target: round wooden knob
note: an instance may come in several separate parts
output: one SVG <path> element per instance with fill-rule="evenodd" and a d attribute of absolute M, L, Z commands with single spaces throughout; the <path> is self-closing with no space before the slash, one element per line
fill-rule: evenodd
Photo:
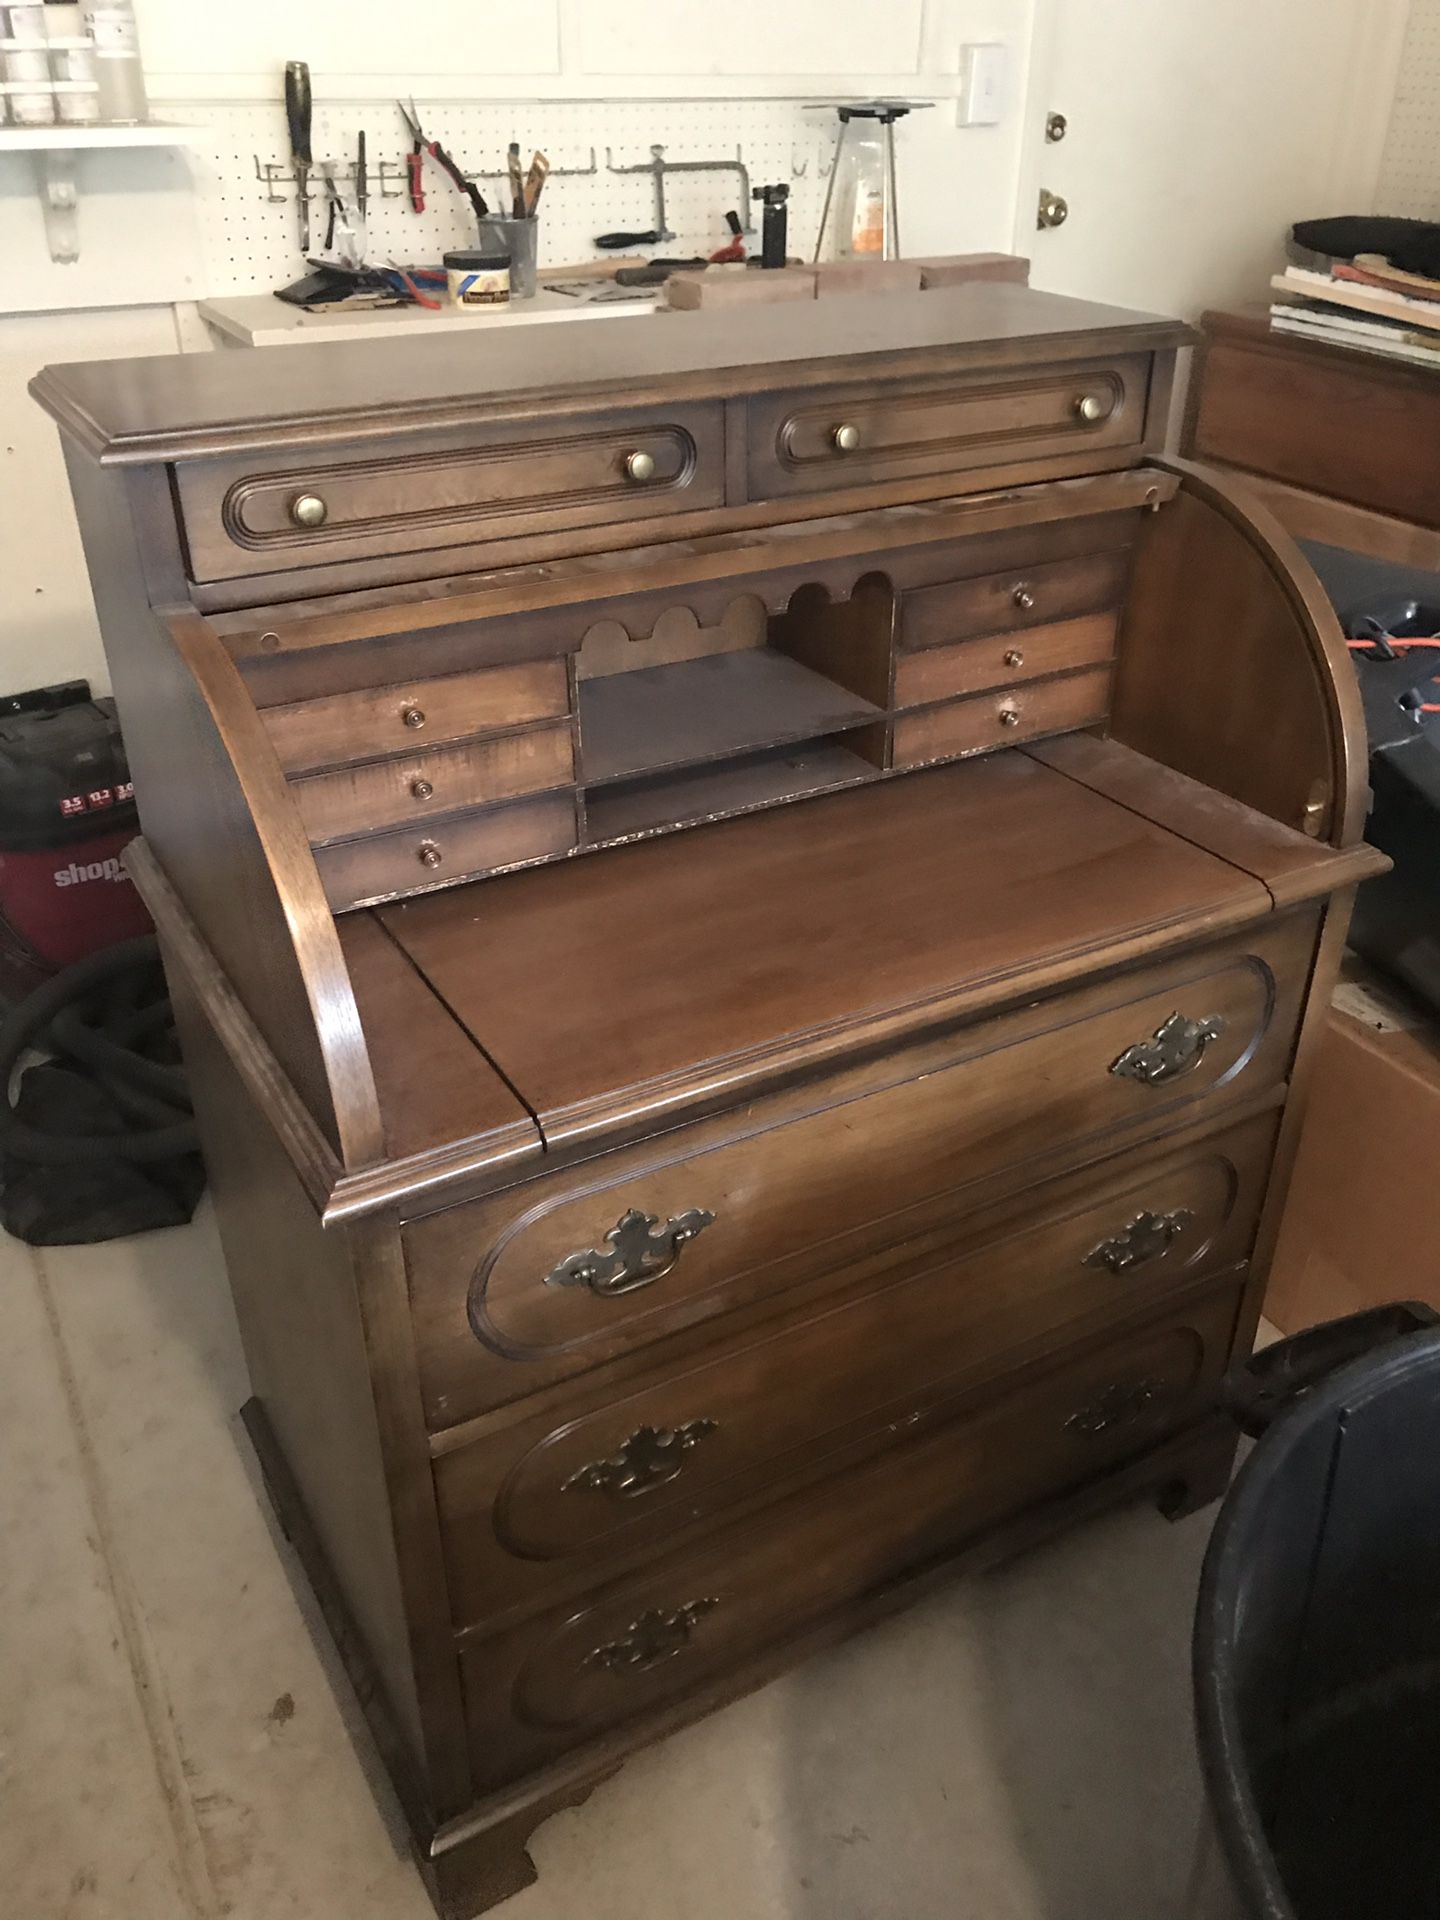
<path fill-rule="evenodd" d="M 1105 417 L 1106 407 L 1103 399 L 1093 394 L 1084 394 L 1075 401 L 1075 411 L 1079 418 L 1087 424 L 1097 423 Z"/>
<path fill-rule="evenodd" d="M 410 792 L 417 801 L 425 801 L 432 797 L 434 793 L 433 783 L 423 778 L 417 778 L 410 784 Z"/>
<path fill-rule="evenodd" d="M 1028 611 L 1033 610 L 1035 603 L 1034 595 L 1026 585 L 1020 584 L 1015 587 L 1012 594 L 1013 604 L 1022 611 Z"/>
<path fill-rule="evenodd" d="M 423 710 L 414 705 L 403 710 L 401 717 L 404 725 L 411 729 L 420 729 L 426 725 L 426 716 Z"/>
<path fill-rule="evenodd" d="M 418 858 L 421 865 L 432 870 L 441 865 L 443 856 L 438 845 L 431 841 L 423 842 L 418 851 Z"/>
<path fill-rule="evenodd" d="M 1003 657 L 1004 664 L 1008 667 L 1014 669 L 1024 665 L 1024 655 L 1021 649 L 1012 648 L 1006 651 Z"/>
<path fill-rule="evenodd" d="M 656 468 L 654 457 L 644 449 L 632 451 L 626 456 L 624 465 L 627 478 L 640 485 L 654 479 Z"/>
<path fill-rule="evenodd" d="M 291 501 L 289 511 L 291 520 L 296 526 L 307 529 L 317 529 L 327 521 L 328 511 L 326 503 L 319 495 L 306 493 L 295 496 Z"/>
<path fill-rule="evenodd" d="M 999 719 L 1002 726 L 1012 728 L 1020 724 L 1021 716 L 1019 709 L 1014 706 L 1002 706 L 999 711 Z"/>
<path fill-rule="evenodd" d="M 853 452 L 861 446 L 861 433 L 859 427 L 851 423 L 842 423 L 833 430 L 832 439 L 836 450 L 843 453 Z"/>

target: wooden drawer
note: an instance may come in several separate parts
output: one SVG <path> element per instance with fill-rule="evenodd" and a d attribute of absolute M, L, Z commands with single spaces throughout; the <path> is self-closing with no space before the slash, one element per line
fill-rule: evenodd
<path fill-rule="evenodd" d="M 292 792 L 309 837 L 316 843 L 356 836 L 392 826 L 451 813 L 466 806 L 493 802 L 574 783 L 573 744 L 568 720 L 416 754 L 339 769 L 292 781 Z"/>
<path fill-rule="evenodd" d="M 751 401 L 748 414 L 748 478 L 752 499 L 833 491 L 880 482 L 953 474 L 1067 454 L 1099 453 L 1141 444 L 1151 361 L 1143 354 L 1099 362 L 1020 373 L 978 373 L 939 383 L 888 381 L 761 396 Z M 1081 408 L 1093 401 L 1100 415 L 1092 421 Z"/>
<path fill-rule="evenodd" d="M 744 1110 L 406 1224 L 404 1234 L 423 1391 L 430 1424 L 443 1428 L 740 1306 L 784 1307 L 786 1289 L 811 1282 L 840 1287 L 863 1262 L 924 1232 L 954 1224 L 1036 1176 L 1028 1170 L 1041 1155 L 1057 1174 L 1122 1146 L 1121 1128 L 1148 1133 L 1220 1119 L 1228 1099 L 1260 1096 L 1285 1078 L 1314 945 L 1315 916 L 1307 911 L 1214 946 L 915 1045 L 804 1089 L 804 1101 L 777 1095 Z M 699 1210 L 713 1216 L 660 1273 L 647 1261 L 627 1291 L 623 1274 L 595 1287 L 574 1276 L 589 1252 L 600 1262 L 615 1249 L 608 1237 L 632 1211 L 663 1226 Z M 1169 1055 L 1181 1071 L 1163 1078 L 1161 1033 L 1174 1018 L 1207 1023 L 1215 1038 Z M 1134 1078 L 1151 1062 L 1161 1079 Z"/>
<path fill-rule="evenodd" d="M 574 792 L 547 794 L 432 821 L 426 824 L 319 847 L 315 855 L 327 899 L 335 912 L 489 872 L 500 871 L 568 851 L 578 843 Z"/>
<path fill-rule="evenodd" d="M 999 634 L 900 655 L 895 667 L 895 707 L 906 708 L 1018 684 L 1062 672 L 1110 662 L 1115 652 L 1117 617 L 1114 613 L 1099 613 L 1011 634 Z"/>
<path fill-rule="evenodd" d="M 499 1785 L 581 1738 L 661 1706 L 811 1623 L 945 1557 L 983 1530 L 1045 1498 L 1090 1480 L 1210 1412 L 1227 1363 L 1238 1304 L 1238 1288 L 1227 1283 L 1158 1325 L 1123 1336 L 1006 1389 L 966 1419 L 848 1471 L 729 1530 L 701 1549 L 683 1553 L 605 1588 L 580 1606 L 572 1601 L 487 1641 L 461 1642 L 466 1706 L 477 1785 Z"/>
<path fill-rule="evenodd" d="M 568 713 L 567 674 L 562 659 L 546 659 L 329 695 L 261 710 L 261 716 L 283 770 L 295 774 L 415 751 Z"/>
<path fill-rule="evenodd" d="M 1009 686 L 972 698 L 900 714 L 894 722 L 893 764 L 898 768 L 911 767 L 1018 744 L 1034 737 L 1096 725 L 1106 718 L 1109 703 L 1110 671 L 1108 667 L 1026 685 Z"/>
<path fill-rule="evenodd" d="M 568 417 L 550 426 L 499 422 L 378 457 L 313 461 L 218 460 L 182 464 L 175 477 L 193 579 L 204 582 L 454 546 L 487 543 L 722 506 L 724 501 L 722 405 L 706 403 Z M 300 525 L 305 503 L 319 501 L 320 524 Z M 647 478 L 633 477 L 633 457 L 654 463 Z"/>
<path fill-rule="evenodd" d="M 1124 550 L 1075 557 L 937 585 L 904 594 L 900 612 L 900 644 L 903 649 L 929 649 L 979 635 L 1003 634 L 1117 609 L 1122 602 L 1130 568 L 1130 553 Z"/>
<path fill-rule="evenodd" d="M 1225 1134 L 1138 1167 L 1130 1156 L 1099 1172 L 1045 1184 L 967 1246 L 906 1242 L 903 1269 L 820 1313 L 727 1345 L 698 1364 L 675 1367 L 622 1399 L 567 1396 L 562 1406 L 515 1418 L 437 1459 L 435 1471 L 456 1625 L 462 1626 L 575 1581 L 593 1583 L 596 1556 L 637 1555 L 665 1544 L 679 1530 L 783 1490 L 788 1476 L 812 1476 L 837 1455 L 872 1452 L 895 1427 L 1007 1365 L 1043 1354 L 1198 1277 L 1247 1259 L 1268 1175 L 1276 1122 L 1269 1113 Z"/>

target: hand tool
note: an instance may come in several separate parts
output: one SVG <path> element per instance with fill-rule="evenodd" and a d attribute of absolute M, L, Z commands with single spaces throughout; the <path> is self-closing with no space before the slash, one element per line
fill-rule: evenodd
<path fill-rule="evenodd" d="M 489 206 L 478 186 L 466 176 L 455 161 L 438 141 L 429 138 L 422 129 L 413 95 L 409 102 L 397 101 L 398 108 L 411 132 L 412 150 L 406 162 L 411 206 L 417 212 L 424 212 L 423 162 L 426 153 L 432 157 L 455 186 L 469 201 L 478 221 L 489 214 Z"/>
<path fill-rule="evenodd" d="M 533 155 L 523 189 L 523 203 L 526 217 L 533 218 L 550 169 L 548 158 L 543 152 L 537 150 Z"/>
<path fill-rule="evenodd" d="M 363 224 L 366 220 L 368 208 L 368 180 L 366 132 L 362 129 L 358 132 L 355 180 L 355 204 L 358 220 Z"/>
<path fill-rule="evenodd" d="M 661 285 L 673 272 L 698 270 L 708 266 L 704 257 L 688 258 L 653 258 L 644 267 L 620 268 L 614 276 L 617 285 L 629 288 Z"/>
<path fill-rule="evenodd" d="M 333 251 L 338 261 L 348 270 L 358 270 L 360 263 L 360 249 L 355 229 L 351 222 L 346 204 L 336 184 L 334 163 L 327 160 L 320 163 L 320 170 L 324 180 L 328 205 L 327 226 L 325 245 L 327 251 Z"/>
<path fill-rule="evenodd" d="M 520 147 L 518 141 L 511 141 L 507 153 L 509 183 L 512 196 L 512 218 L 521 219 L 525 217 L 524 182 L 522 176 L 520 162 Z"/>
<path fill-rule="evenodd" d="M 607 251 L 624 251 L 637 247 L 658 244 L 664 237 L 657 230 L 642 232 L 612 232 L 595 237 L 594 246 Z"/>
<path fill-rule="evenodd" d="M 307 254 L 311 243 L 309 192 L 309 175 L 312 162 L 311 142 L 313 109 L 310 71 L 306 62 L 288 61 L 285 68 L 285 102 L 298 200 L 299 242 L 302 255 Z"/>
<path fill-rule="evenodd" d="M 724 217 L 732 237 L 728 242 L 709 256 L 710 264 L 720 264 L 740 262 L 746 260 L 747 252 L 743 236 L 744 230 L 737 211 L 729 210 Z"/>
<path fill-rule="evenodd" d="M 761 267 L 766 268 L 782 268 L 786 264 L 788 216 L 787 203 L 790 191 L 788 183 L 760 186 L 753 191 L 753 199 L 763 202 Z"/>

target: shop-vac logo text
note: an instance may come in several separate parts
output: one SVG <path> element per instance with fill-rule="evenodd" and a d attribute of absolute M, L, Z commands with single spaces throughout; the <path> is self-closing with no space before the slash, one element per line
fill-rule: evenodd
<path fill-rule="evenodd" d="M 125 882 L 127 878 L 118 857 L 112 856 L 102 860 L 82 864 L 73 861 L 65 868 L 56 870 L 53 876 L 56 887 L 67 887 L 96 881 Z"/>

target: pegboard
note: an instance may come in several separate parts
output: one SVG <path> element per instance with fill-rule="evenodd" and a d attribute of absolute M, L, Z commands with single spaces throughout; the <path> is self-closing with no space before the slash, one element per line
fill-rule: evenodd
<path fill-rule="evenodd" d="M 1440 149 L 1440 0 L 1412 0 L 1397 88 L 1385 146 L 1375 204 L 1379 214 L 1434 220 L 1440 217 L 1440 171 L 1435 158 Z"/>
<path fill-rule="evenodd" d="M 649 163 L 652 143 L 664 144 L 669 161 L 743 158 L 752 187 L 785 180 L 790 183 L 790 252 L 808 259 L 813 250 L 838 128 L 833 115 L 808 109 L 802 100 L 727 100 L 500 103 L 419 102 L 423 127 L 478 179 L 493 208 L 503 212 L 506 146 L 518 139 L 526 168 L 536 147 L 547 153 L 553 171 L 540 203 L 540 267 L 590 260 L 599 232 L 650 230 L 654 223 L 654 183 L 648 173 L 618 176 L 606 169 L 607 148 L 616 167 Z M 284 203 L 272 204 L 254 163 L 289 164 L 284 108 L 276 102 L 177 102 L 166 111 L 200 129 L 191 147 L 206 293 L 217 296 L 267 291 L 299 278 L 298 223 L 292 187 L 283 181 Z M 429 158 L 425 166 L 426 211 L 412 211 L 402 176 L 410 138 L 392 99 L 316 102 L 312 144 L 314 158 L 352 169 L 359 129 L 366 131 L 370 181 L 368 257 L 373 263 L 435 261 L 448 248 L 474 243 L 468 205 Z M 732 207 L 755 223 L 746 245 L 758 253 L 760 208 L 741 209 L 736 174 L 671 174 L 665 181 L 667 221 L 677 238 L 652 252 L 681 257 L 710 254 L 729 239 L 723 215 Z M 324 235 L 325 210 L 317 169 L 310 188 L 313 252 Z M 897 128 L 902 232 L 904 215 L 904 124 Z M 391 175 L 382 198 L 378 173 L 381 160 Z M 593 151 L 595 174 L 568 172 L 589 167 Z"/>

